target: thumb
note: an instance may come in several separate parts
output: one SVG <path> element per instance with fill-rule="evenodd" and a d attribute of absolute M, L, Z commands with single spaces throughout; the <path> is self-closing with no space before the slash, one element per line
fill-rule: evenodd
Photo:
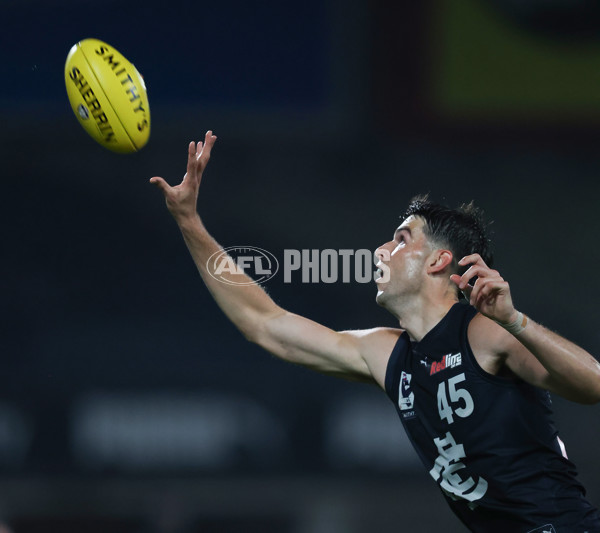
<path fill-rule="evenodd" d="M 166 193 L 170 188 L 170 187 L 164 179 L 160 177 L 156 176 L 149 179 L 150 183 L 155 185 L 164 193 Z"/>
<path fill-rule="evenodd" d="M 458 286 L 459 282 L 460 284 L 461 276 L 457 274 L 454 274 L 450 276 L 450 280 Z"/>

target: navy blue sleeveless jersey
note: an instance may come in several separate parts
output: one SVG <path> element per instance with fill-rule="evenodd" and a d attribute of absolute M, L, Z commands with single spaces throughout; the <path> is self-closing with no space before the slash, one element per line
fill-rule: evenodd
<path fill-rule="evenodd" d="M 584 487 L 577 481 L 575 467 L 567 458 L 553 423 L 549 394 L 522 381 L 494 376 L 484 371 L 476 361 L 467 339 L 467 327 L 477 311 L 466 303 L 456 303 L 439 323 L 419 342 L 412 342 L 404 332 L 396 343 L 388 363 L 385 381 L 386 392 L 394 403 L 407 433 L 427 471 L 439 486 L 453 511 L 471 531 L 490 533 L 515 533 L 544 532 L 567 533 L 600 533 L 600 517 L 597 510 L 586 500 Z"/>

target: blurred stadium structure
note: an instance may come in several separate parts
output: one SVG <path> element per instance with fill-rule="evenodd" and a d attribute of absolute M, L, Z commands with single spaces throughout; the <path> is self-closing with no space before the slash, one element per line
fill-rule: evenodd
<path fill-rule="evenodd" d="M 135 4 L 4 0 L 1 38 L 5 76 L 0 93 L 4 247 L 1 351 L 4 381 L 0 400 L 0 515 L 15 533 L 52 532 L 254 533 L 329 533 L 461 531 L 411 449 L 392 406 L 376 388 L 338 381 L 278 362 L 244 340 L 224 318 L 201 283 L 158 193 L 146 183 L 152 174 L 178 181 L 184 169 L 186 144 L 211 128 L 220 136 L 201 192 L 200 207 L 206 224 L 222 245 L 258 245 L 280 257 L 284 248 L 373 248 L 389 238 L 410 196 L 425 191 L 453 205 L 474 198 L 494 221 L 496 265 L 511 283 L 517 304 L 533 317 L 599 355 L 597 249 L 600 160 L 596 148 L 600 123 L 600 17 L 598 7 L 586 1 L 434 0 L 423 2 L 308 0 L 302 3 L 222 1 Z M 61 70 L 67 53 L 76 40 L 94 36 L 109 42 L 131 59 L 146 78 L 152 110 L 152 138 L 142 153 L 122 157 L 94 145 L 70 114 Z M 374 287 L 356 284 L 285 284 L 276 277 L 266 288 L 281 305 L 339 330 L 394 324 L 392 318 L 374 304 Z M 594 503 L 600 504 L 597 407 L 577 406 L 555 397 L 556 423 Z"/>

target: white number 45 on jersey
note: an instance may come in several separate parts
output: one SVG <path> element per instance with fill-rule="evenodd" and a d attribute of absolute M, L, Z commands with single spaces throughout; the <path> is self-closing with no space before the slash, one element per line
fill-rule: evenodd
<path fill-rule="evenodd" d="M 443 381 L 439 384 L 437 395 L 438 410 L 441 420 L 446 419 L 450 425 L 454 422 L 453 414 L 464 419 L 473 413 L 474 405 L 473 398 L 467 390 L 457 386 L 462 382 L 466 380 L 465 374 L 461 373 L 448 379 L 447 382 Z"/>

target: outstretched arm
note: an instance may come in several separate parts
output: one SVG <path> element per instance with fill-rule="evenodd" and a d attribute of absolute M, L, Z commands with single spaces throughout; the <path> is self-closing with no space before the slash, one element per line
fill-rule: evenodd
<path fill-rule="evenodd" d="M 570 400 L 588 404 L 600 402 L 600 365 L 594 357 L 579 346 L 551 331 L 518 312 L 513 305 L 509 285 L 498 272 L 489 268 L 478 254 L 464 257 L 458 264 L 471 266 L 462 276 L 456 275 L 451 276 L 452 281 L 461 289 L 469 301 L 481 314 L 495 322 L 486 321 L 481 327 L 484 331 L 479 331 L 479 338 L 485 338 L 489 348 L 505 358 L 505 363 L 516 375 L 537 386 L 545 388 Z M 468 284 L 473 277 L 478 277 L 474 284 Z"/>
<path fill-rule="evenodd" d="M 169 210 L 180 228 L 185 242 L 202 278 L 218 305 L 248 340 L 258 344 L 280 358 L 323 372 L 357 380 L 374 381 L 383 386 L 387 359 L 398 336 L 398 330 L 382 328 L 364 331 L 336 332 L 311 320 L 291 313 L 278 306 L 259 285 L 252 283 L 250 278 L 242 272 L 230 272 L 232 284 L 223 283 L 211 276 L 209 260 L 213 254 L 222 252 L 222 248 L 208 233 L 197 211 L 197 201 L 202 175 L 208 163 L 216 138 L 209 130 L 203 142 L 189 143 L 187 171 L 180 185 L 171 188 L 163 178 L 154 177 L 149 181 L 159 187 L 163 193 Z"/>

